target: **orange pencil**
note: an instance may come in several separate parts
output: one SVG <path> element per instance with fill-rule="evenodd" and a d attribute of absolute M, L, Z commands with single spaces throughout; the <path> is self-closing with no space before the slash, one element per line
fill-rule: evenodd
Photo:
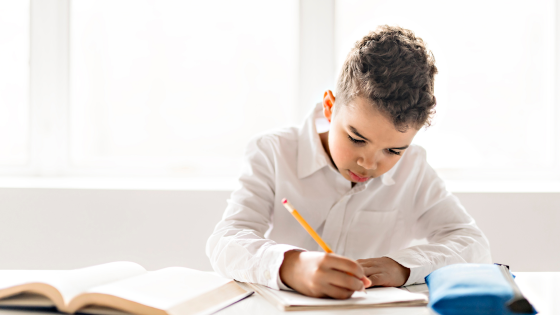
<path fill-rule="evenodd" d="M 286 198 L 281 201 L 285 207 L 296 219 L 310 235 L 321 247 L 326 253 L 334 253 L 330 248 L 316 232 L 305 220 L 294 207 L 290 204 Z M 366 293 L 365 288 L 361 291 Z M 352 276 L 356 276 L 352 274 L 346 273 Z"/>

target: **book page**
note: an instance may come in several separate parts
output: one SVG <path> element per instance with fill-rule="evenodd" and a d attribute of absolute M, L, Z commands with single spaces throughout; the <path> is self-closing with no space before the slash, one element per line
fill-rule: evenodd
<path fill-rule="evenodd" d="M 66 305 L 76 296 L 89 290 L 94 287 L 109 283 L 144 274 L 147 272 L 143 267 L 136 263 L 135 262 L 114 262 L 78 269 L 70 270 L 58 275 L 54 278 L 50 279 L 48 283 L 58 289 L 62 296 Z"/>
<path fill-rule="evenodd" d="M 57 270 L 0 270 L 0 291 L 9 288 L 19 285 L 30 283 L 40 282 L 45 283 L 51 281 L 52 279 L 62 275 L 69 271 Z M 0 298 L 4 297 L 0 293 Z"/>
<path fill-rule="evenodd" d="M 31 293 L 23 293 L 0 300 L 0 307 L 21 307 L 44 308 L 52 308 L 56 305 L 48 298 L 42 295 Z"/>
<path fill-rule="evenodd" d="M 123 280 L 90 289 L 83 297 L 87 299 L 87 294 L 94 293 L 109 295 L 114 296 L 161 310 L 168 310 L 184 302 L 221 287 L 234 280 L 224 278 L 205 272 L 179 267 L 166 268 Z M 81 298 L 80 296 L 76 302 Z"/>
<path fill-rule="evenodd" d="M 0 299 L 22 292 L 31 292 L 47 296 L 57 307 L 60 311 L 67 311 L 66 307 L 71 299 L 77 295 L 93 287 L 103 284 L 146 273 L 146 270 L 138 264 L 130 262 L 114 262 L 90 267 L 72 270 L 0 270 Z M 20 303 L 25 307 L 26 299 L 19 298 L 11 301 L 13 305 Z"/>

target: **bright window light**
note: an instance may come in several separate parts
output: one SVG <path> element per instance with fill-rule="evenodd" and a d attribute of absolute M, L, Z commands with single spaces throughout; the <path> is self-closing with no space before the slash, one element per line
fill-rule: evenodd
<path fill-rule="evenodd" d="M 29 1 L 0 1 L 0 42 L 2 46 L 0 52 L 0 165 L 22 165 L 28 162 L 29 133 L 29 25 Z"/>
<path fill-rule="evenodd" d="M 246 143 L 255 133 L 297 122 L 294 114 L 297 97 L 298 37 L 298 1 L 239 1 L 196 1 L 76 0 L 71 2 L 70 41 L 70 59 L 71 159 L 74 166 L 89 167 L 140 168 L 144 170 L 164 168 L 171 174 L 189 175 L 236 176 Z"/>

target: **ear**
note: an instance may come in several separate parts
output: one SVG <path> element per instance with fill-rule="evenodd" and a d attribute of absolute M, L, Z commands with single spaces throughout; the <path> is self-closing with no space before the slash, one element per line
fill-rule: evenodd
<path fill-rule="evenodd" d="M 334 107 L 335 99 L 334 95 L 333 95 L 331 90 L 327 90 L 324 94 L 323 99 L 323 112 L 326 119 L 330 122 L 331 122 Z"/>

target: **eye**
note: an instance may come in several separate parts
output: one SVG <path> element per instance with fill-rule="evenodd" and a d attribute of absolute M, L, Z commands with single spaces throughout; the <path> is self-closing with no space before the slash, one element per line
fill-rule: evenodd
<path fill-rule="evenodd" d="M 388 152 L 393 155 L 399 155 L 399 156 L 401 155 L 401 151 L 396 151 L 392 149 L 387 149 Z"/>
<path fill-rule="evenodd" d="M 361 140 L 357 139 L 354 138 L 349 135 L 348 134 L 348 138 L 351 139 L 349 140 L 356 144 L 365 144 L 365 140 Z"/>

